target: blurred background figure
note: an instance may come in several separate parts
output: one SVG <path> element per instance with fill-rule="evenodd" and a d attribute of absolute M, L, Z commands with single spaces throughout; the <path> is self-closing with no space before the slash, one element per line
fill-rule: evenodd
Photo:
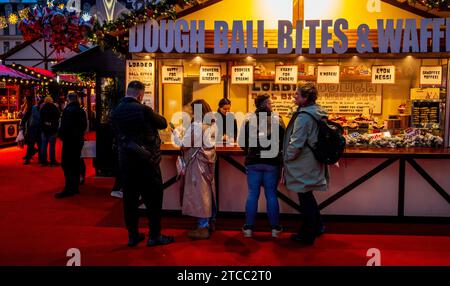
<path fill-rule="evenodd" d="M 40 110 L 40 115 L 41 137 L 42 142 L 41 151 L 41 165 L 48 165 L 47 156 L 47 152 L 48 146 L 50 146 L 49 151 L 50 162 L 50 166 L 56 166 L 60 164 L 56 160 L 56 142 L 58 127 L 59 126 L 60 112 L 58 108 L 51 97 L 47 97 L 44 99 L 44 103 Z"/>

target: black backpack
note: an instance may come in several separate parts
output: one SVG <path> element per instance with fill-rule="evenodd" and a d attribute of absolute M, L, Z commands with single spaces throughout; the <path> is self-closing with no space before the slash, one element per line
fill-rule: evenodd
<path fill-rule="evenodd" d="M 306 144 L 311 150 L 318 161 L 324 164 L 330 165 L 334 164 L 339 161 L 345 149 L 346 144 L 346 140 L 343 136 L 344 131 L 342 127 L 338 124 L 325 119 L 323 120 L 318 120 L 311 114 L 305 111 L 301 111 L 300 113 L 304 113 L 309 115 L 317 123 L 318 129 L 318 140 L 316 146 L 313 147 L 308 144 L 308 141 Z"/>

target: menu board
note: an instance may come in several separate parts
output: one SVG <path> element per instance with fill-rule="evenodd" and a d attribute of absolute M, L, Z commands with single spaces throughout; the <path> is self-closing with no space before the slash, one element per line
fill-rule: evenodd
<path fill-rule="evenodd" d="M 248 65 L 250 66 L 234 66 L 232 67 L 231 76 L 231 83 L 234 84 L 252 84 L 253 82 L 253 66 Z"/>
<path fill-rule="evenodd" d="M 298 71 L 298 67 L 296 65 L 294 66 L 276 66 L 275 77 L 275 83 L 280 84 L 296 84 L 298 79 L 297 75 Z"/>
<path fill-rule="evenodd" d="M 442 66 L 421 66 L 420 71 L 420 84 L 423 85 L 441 85 L 442 81 Z"/>
<path fill-rule="evenodd" d="M 418 128 L 425 127 L 430 127 L 430 125 L 436 125 L 440 124 L 440 102 L 434 101 L 413 101 L 412 106 L 412 122 L 413 126 Z"/>
<path fill-rule="evenodd" d="M 155 62 L 152 60 L 126 60 L 126 86 L 128 86 L 128 83 L 132 81 L 137 80 L 141 82 L 145 85 L 145 91 L 143 100 L 143 104 L 147 105 L 154 109 L 155 108 L 154 104 L 155 76 L 154 70 Z"/>
<path fill-rule="evenodd" d="M 355 82 L 342 82 L 338 84 L 318 84 L 318 90 L 319 94 L 317 102 L 329 113 L 342 114 L 362 114 L 365 109 L 372 109 L 374 114 L 381 114 L 382 110 L 382 89 L 381 85 L 375 85 L 368 82 Z M 296 90 L 296 84 L 277 84 L 272 81 L 255 81 L 254 85 L 249 86 L 249 92 L 248 101 L 249 111 L 255 111 L 254 100 L 258 94 L 267 94 L 271 95 L 272 105 L 273 111 L 285 116 L 292 112 L 295 108 L 293 100 L 293 96 Z"/>
<path fill-rule="evenodd" d="M 351 82 L 342 82 L 338 84 L 318 84 L 318 93 L 319 93 L 317 102 L 329 113 L 342 114 L 362 114 L 364 110 L 372 109 L 373 114 L 382 114 L 382 86 L 368 82 L 361 82 L 353 81 Z"/>
<path fill-rule="evenodd" d="M 201 66 L 200 69 L 199 83 L 202 84 L 217 84 L 221 83 L 221 67 L 219 66 Z"/>
<path fill-rule="evenodd" d="M 394 84 L 395 82 L 395 66 L 372 66 L 372 83 L 375 84 Z"/>
<path fill-rule="evenodd" d="M 295 106 L 293 100 L 293 96 L 295 93 L 297 86 L 296 84 L 277 84 L 272 81 L 255 81 L 254 84 L 249 86 L 248 89 L 249 96 L 248 97 L 248 105 L 249 109 L 248 111 L 252 112 L 255 110 L 254 99 L 259 95 L 268 94 L 271 96 L 272 106 L 272 110 L 282 116 L 287 116 L 291 113 Z"/>
<path fill-rule="evenodd" d="M 338 66 L 318 66 L 318 73 L 317 82 L 320 83 L 335 83 L 335 84 L 339 83 L 340 79 L 340 67 Z"/>
<path fill-rule="evenodd" d="M 161 71 L 162 83 L 165 84 L 182 84 L 183 82 L 183 66 L 162 66 Z"/>

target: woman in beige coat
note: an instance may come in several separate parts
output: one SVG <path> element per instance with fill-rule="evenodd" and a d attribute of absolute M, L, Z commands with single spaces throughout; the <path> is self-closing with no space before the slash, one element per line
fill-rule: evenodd
<path fill-rule="evenodd" d="M 323 227 L 319 209 L 312 191 L 326 191 L 328 187 L 328 173 L 326 165 L 317 161 L 310 147 L 315 145 L 318 140 L 318 126 L 317 121 L 327 117 L 327 114 L 316 102 L 318 91 L 313 83 L 298 84 L 297 90 L 294 96 L 295 102 L 298 108 L 291 119 L 286 130 L 283 147 L 284 167 L 284 178 L 287 189 L 294 192 L 298 193 L 303 220 L 303 224 L 299 233 L 291 236 L 291 240 L 306 244 L 313 244 L 316 237 L 323 232 Z"/>
<path fill-rule="evenodd" d="M 195 239 L 208 239 L 211 233 L 214 229 L 214 224 L 216 208 L 216 198 L 215 183 L 214 179 L 216 155 L 215 148 L 215 130 L 214 115 L 209 105 L 203 99 L 192 101 L 191 106 L 193 111 L 191 124 L 185 132 L 183 139 L 183 151 L 186 164 L 186 172 L 184 178 L 184 187 L 182 197 L 182 214 L 192 216 L 198 218 L 198 224 L 196 229 L 188 233 L 188 237 Z"/>

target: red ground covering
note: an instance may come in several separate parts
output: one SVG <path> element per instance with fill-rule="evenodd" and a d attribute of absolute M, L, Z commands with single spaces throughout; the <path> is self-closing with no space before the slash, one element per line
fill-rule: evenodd
<path fill-rule="evenodd" d="M 41 167 L 35 162 L 28 166 L 22 165 L 21 158 L 24 152 L 16 147 L 0 149 L 0 265 L 65 265 L 67 248 L 80 248 L 82 265 L 365 265 L 368 259 L 365 254 L 369 248 L 378 248 L 381 252 L 381 261 L 383 265 L 450 265 L 450 236 L 432 234 L 446 226 L 425 226 L 426 235 L 389 235 L 389 230 L 398 230 L 402 225 L 372 225 L 384 234 L 363 234 L 357 230 L 373 228 L 369 225 L 332 224 L 328 227 L 329 232 L 319 239 L 314 247 L 302 247 L 288 240 L 290 233 L 284 233 L 280 239 L 271 239 L 268 232 L 258 232 L 254 239 L 244 239 L 237 228 L 243 220 L 218 220 L 218 230 L 210 240 L 191 242 L 185 235 L 188 227 L 192 226 L 192 220 L 185 218 L 164 218 L 165 233 L 176 236 L 176 243 L 168 246 L 153 248 L 148 248 L 143 245 L 133 249 L 126 247 L 126 232 L 123 228 L 121 205 L 121 201 L 109 196 L 113 179 L 94 177 L 92 162 L 88 159 L 88 176 L 86 185 L 81 188 L 81 195 L 66 200 L 57 200 L 52 197 L 54 193 L 61 190 L 63 186 L 63 174 L 60 168 Z M 406 227 L 412 230 L 417 226 L 411 225 Z M 344 229 L 345 234 L 338 229 Z"/>

